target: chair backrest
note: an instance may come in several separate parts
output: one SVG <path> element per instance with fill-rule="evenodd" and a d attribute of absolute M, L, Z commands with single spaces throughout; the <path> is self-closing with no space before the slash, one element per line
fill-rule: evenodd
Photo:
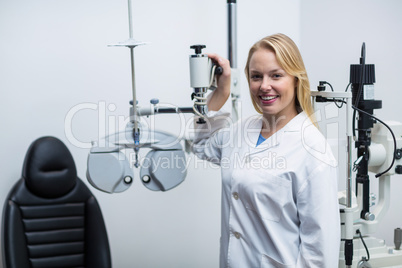
<path fill-rule="evenodd" d="M 83 267 L 92 268 L 111 267 L 111 260 L 109 244 L 105 226 L 101 211 L 97 201 L 88 188 L 77 176 L 76 168 L 72 155 L 63 142 L 53 137 L 42 137 L 33 142 L 27 152 L 23 166 L 22 177 L 11 190 L 5 202 L 2 225 L 2 243 L 4 268 L 53 267 Z"/>

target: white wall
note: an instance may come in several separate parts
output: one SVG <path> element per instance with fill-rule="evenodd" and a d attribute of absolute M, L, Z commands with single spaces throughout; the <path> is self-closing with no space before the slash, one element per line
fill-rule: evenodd
<path fill-rule="evenodd" d="M 0 185 L 0 202 L 4 201 L 9 190 L 20 176 L 25 152 L 32 141 L 41 136 L 52 135 L 62 139 L 70 149 L 75 159 L 79 176 L 85 181 L 86 160 L 89 149 L 81 147 L 78 142 L 87 143 L 101 136 L 119 130 L 111 122 L 128 116 L 128 102 L 131 97 L 129 51 L 125 48 L 108 48 L 107 45 L 128 39 L 127 0 L 111 1 L 44 0 L 28 1 L 2 0 L 0 4 L 0 116 L 1 120 L 0 159 L 2 170 Z M 111 247 L 114 267 L 217 267 L 218 260 L 220 228 L 220 171 L 208 165 L 204 167 L 189 154 L 190 164 L 187 179 L 183 184 L 169 192 L 152 192 L 143 187 L 138 178 L 138 170 L 132 187 L 124 193 L 109 195 L 91 188 L 100 203 L 106 221 Z M 161 102 L 184 106 L 191 106 L 188 68 L 188 55 L 192 53 L 188 46 L 199 43 L 207 45 L 207 51 L 227 55 L 227 16 L 226 1 L 204 0 L 143 1 L 133 0 L 134 37 L 139 40 L 152 42 L 148 45 L 136 48 L 137 97 L 142 105 L 147 105 L 151 98 L 158 97 Z M 238 65 L 243 70 L 248 48 L 261 37 L 277 32 L 283 32 L 300 42 L 300 0 L 275 1 L 251 0 L 238 2 Z M 167 129 L 173 125 L 176 132 L 181 128 L 179 117 L 172 115 L 161 115 L 156 118 L 156 125 L 161 129 Z M 243 114 L 252 114 L 253 110 L 248 99 L 248 89 L 243 76 Z M 78 105 L 96 105 L 96 110 L 87 109 L 77 112 L 71 120 L 66 119 Z M 70 130 L 74 134 L 74 139 L 66 137 Z"/>
<path fill-rule="evenodd" d="M 402 41 L 402 19 L 400 15 L 402 10 L 402 2 L 397 0 L 376 1 L 372 0 L 350 0 L 327 1 L 305 0 L 301 6 L 301 49 L 309 75 L 312 89 L 315 90 L 319 80 L 329 81 L 337 91 L 344 91 L 349 81 L 349 72 L 350 64 L 358 64 L 361 51 L 362 42 L 366 42 L 366 64 L 375 64 L 376 71 L 375 98 L 382 101 L 383 108 L 375 111 L 376 115 L 384 121 L 391 120 L 402 122 L 399 110 L 401 93 L 400 80 L 400 75 L 402 56 L 400 52 Z M 388 245 L 392 246 L 394 228 L 402 226 L 402 203 L 400 199 L 400 189 L 402 189 L 402 175 L 396 175 L 391 178 L 391 202 L 390 209 L 383 220 L 375 236 L 384 239 Z M 370 175 L 372 192 L 377 194 L 378 180 Z M 345 188 L 345 180 L 340 180 L 340 187 Z M 338 135 L 343 135 L 344 129 L 340 126 Z M 341 111 L 338 118 L 344 118 Z M 343 169 L 341 173 L 345 174 Z"/>

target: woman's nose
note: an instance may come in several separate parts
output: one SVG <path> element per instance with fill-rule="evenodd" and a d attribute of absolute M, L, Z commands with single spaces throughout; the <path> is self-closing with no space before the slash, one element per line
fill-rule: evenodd
<path fill-rule="evenodd" d="M 268 78 L 264 77 L 262 80 L 260 87 L 260 90 L 264 91 L 268 91 L 272 89 L 271 80 Z"/>

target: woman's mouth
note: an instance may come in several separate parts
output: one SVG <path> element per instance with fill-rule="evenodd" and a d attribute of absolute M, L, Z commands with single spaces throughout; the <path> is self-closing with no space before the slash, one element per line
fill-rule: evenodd
<path fill-rule="evenodd" d="M 270 103 L 274 102 L 278 97 L 279 99 L 279 95 L 274 95 L 276 96 L 260 96 L 261 99 L 263 103 Z"/>

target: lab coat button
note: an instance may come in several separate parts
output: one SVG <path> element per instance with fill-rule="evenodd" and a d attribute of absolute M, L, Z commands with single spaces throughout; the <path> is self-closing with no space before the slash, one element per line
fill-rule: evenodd
<path fill-rule="evenodd" d="M 240 233 L 236 232 L 235 231 L 234 236 L 238 239 L 240 239 Z"/>
<path fill-rule="evenodd" d="M 234 192 L 233 195 L 234 199 L 237 200 L 238 200 L 239 196 L 237 192 Z"/>

